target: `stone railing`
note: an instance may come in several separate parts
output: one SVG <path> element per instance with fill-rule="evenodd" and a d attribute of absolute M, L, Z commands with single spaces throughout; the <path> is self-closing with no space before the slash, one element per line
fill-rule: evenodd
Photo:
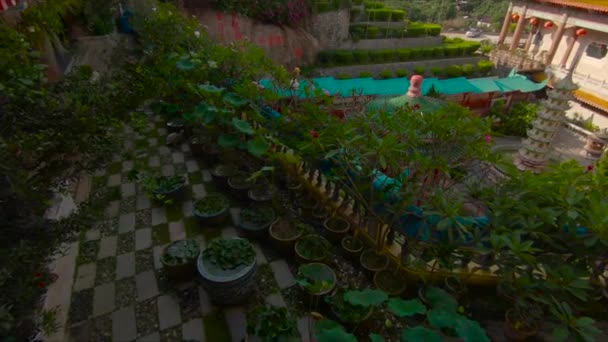
<path fill-rule="evenodd" d="M 490 55 L 490 60 L 500 67 L 516 68 L 519 70 L 540 70 L 545 69 L 545 65 L 541 61 L 535 60 L 526 54 L 522 51 L 511 52 L 507 50 L 498 48 L 492 51 Z"/>

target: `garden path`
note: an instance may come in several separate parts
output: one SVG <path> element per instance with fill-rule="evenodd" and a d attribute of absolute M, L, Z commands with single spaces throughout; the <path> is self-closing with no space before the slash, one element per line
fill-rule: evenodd
<path fill-rule="evenodd" d="M 212 188 L 210 173 L 191 154 L 187 143 L 172 149 L 165 145 L 165 127 L 160 117 L 155 117 L 142 134 L 126 129 L 122 148 L 108 167 L 97 172 L 93 179 L 93 189 L 108 187 L 113 195 L 113 200 L 104 204 L 105 216 L 81 236 L 76 263 L 76 270 L 68 317 L 69 341 L 208 341 L 213 342 L 240 341 L 245 337 L 247 305 L 221 308 L 213 305 L 202 287 L 195 281 L 176 285 L 167 279 L 159 260 L 163 248 L 172 241 L 194 237 L 202 247 L 213 238 L 219 236 L 236 236 L 236 218 L 239 208 L 231 208 L 232 224 L 217 230 L 208 230 L 200 226 L 192 214 L 192 200 L 202 197 Z M 166 175 L 186 175 L 187 183 L 185 199 L 180 203 L 164 206 L 151 202 L 137 184 L 128 181 L 127 174 L 138 161 L 146 164 L 150 169 Z M 286 305 L 282 294 L 295 285 L 294 277 L 286 263 L 266 248 L 255 244 L 259 268 L 257 277 L 258 289 L 255 302 L 265 301 L 277 305 Z M 304 341 L 308 341 L 306 319 L 301 318 L 298 325 Z"/>

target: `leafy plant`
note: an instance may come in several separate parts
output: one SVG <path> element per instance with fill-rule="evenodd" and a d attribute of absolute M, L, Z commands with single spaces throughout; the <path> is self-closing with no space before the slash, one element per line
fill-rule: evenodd
<path fill-rule="evenodd" d="M 255 252 L 251 244 L 246 239 L 225 239 L 219 238 L 213 240 L 203 252 L 203 257 L 210 262 L 224 270 L 229 270 L 234 269 L 240 266 L 249 266 L 255 259 Z"/>
<path fill-rule="evenodd" d="M 141 172 L 135 169 L 134 169 L 129 172 L 128 178 L 132 181 L 139 181 L 149 198 L 156 200 L 165 204 L 169 204 L 173 203 L 173 199 L 169 197 L 169 194 L 181 188 L 185 183 L 185 178 L 179 175 L 173 176 L 157 176 L 147 172 Z"/>
<path fill-rule="evenodd" d="M 573 313 L 568 303 L 564 302 L 559 302 L 553 298 L 553 304 L 550 309 L 553 316 L 557 318 L 560 324 L 554 330 L 552 336 L 553 340 L 558 341 L 565 341 L 569 336 L 573 335 L 577 340 L 581 340 L 587 342 L 596 341 L 596 337 L 602 333 L 594 324 L 595 322 L 591 317 L 576 317 Z"/>
<path fill-rule="evenodd" d="M 393 313 L 399 317 L 407 317 L 412 316 L 418 314 L 426 314 L 426 308 L 419 299 L 408 300 L 404 300 L 399 298 L 391 298 L 388 302 L 388 309 Z"/>
<path fill-rule="evenodd" d="M 287 308 L 283 307 L 278 307 L 268 305 L 264 306 L 258 307 L 247 315 L 247 332 L 259 338 L 263 341 L 284 341 L 290 338 L 299 337 L 299 335 L 296 322 Z"/>
<path fill-rule="evenodd" d="M 253 206 L 241 210 L 240 215 L 241 223 L 250 226 L 256 227 L 260 227 L 269 225 L 273 222 L 275 218 L 275 214 L 274 210 L 270 207 L 262 206 Z"/>
<path fill-rule="evenodd" d="M 296 244 L 297 252 L 303 256 L 308 259 L 314 260 L 321 259 L 327 256 L 331 248 L 331 244 L 324 238 L 318 235 L 308 235 L 301 238 Z"/>
<path fill-rule="evenodd" d="M 201 199 L 194 202 L 194 207 L 197 212 L 203 215 L 214 215 L 219 213 L 229 207 L 229 202 L 227 198 L 220 194 L 210 194 Z"/>
<path fill-rule="evenodd" d="M 319 263 L 311 263 L 300 266 L 298 270 L 298 276 L 297 283 L 311 293 L 319 293 L 329 289 L 335 284 L 335 273 L 327 265 Z"/>
<path fill-rule="evenodd" d="M 510 111 L 505 110 L 500 103 L 492 107 L 489 114 L 494 120 L 493 131 L 504 135 L 525 137 L 527 135 L 527 131 L 531 126 L 533 119 L 536 118 L 536 113 L 538 108 L 537 104 L 520 102 L 513 107 Z"/>
<path fill-rule="evenodd" d="M 163 262 L 168 265 L 177 265 L 184 264 L 188 263 L 197 258 L 200 252 L 200 248 L 198 242 L 195 240 L 181 240 L 173 243 L 166 248 L 163 254 Z"/>

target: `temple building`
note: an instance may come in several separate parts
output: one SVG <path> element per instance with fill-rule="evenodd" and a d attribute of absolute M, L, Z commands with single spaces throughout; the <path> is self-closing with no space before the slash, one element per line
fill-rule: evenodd
<path fill-rule="evenodd" d="M 594 0 L 513 0 L 505 15 L 498 42 L 499 46 L 492 54 L 491 58 L 498 66 L 515 67 L 521 72 L 547 71 L 557 79 L 563 79 L 570 70 L 573 75 L 573 81 L 580 86 L 575 93 L 576 100 L 608 113 L 608 30 L 608 1 Z"/>

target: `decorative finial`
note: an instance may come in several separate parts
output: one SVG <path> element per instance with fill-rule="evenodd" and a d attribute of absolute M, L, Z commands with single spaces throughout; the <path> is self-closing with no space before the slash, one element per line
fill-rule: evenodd
<path fill-rule="evenodd" d="M 423 96 L 422 95 L 421 90 L 421 86 L 423 81 L 423 77 L 420 75 L 413 75 L 410 79 L 410 86 L 407 93 L 407 96 L 414 98 Z"/>

